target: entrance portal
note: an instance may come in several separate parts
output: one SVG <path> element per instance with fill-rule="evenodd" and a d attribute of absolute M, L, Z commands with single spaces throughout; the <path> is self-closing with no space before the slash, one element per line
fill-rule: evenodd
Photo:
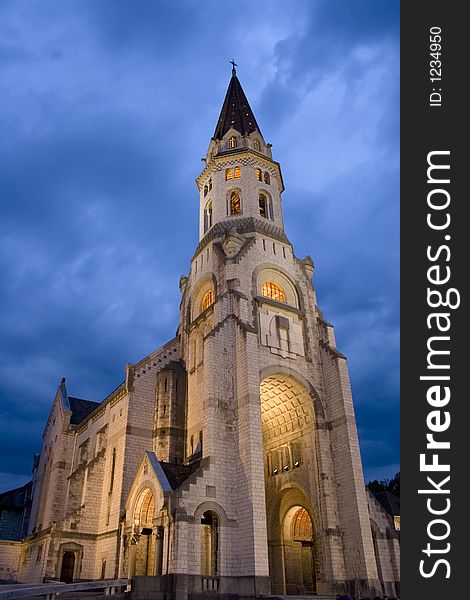
<path fill-rule="evenodd" d="M 283 530 L 283 537 L 284 559 L 286 593 L 295 595 L 312 594 L 316 593 L 316 582 L 314 556 L 313 525 L 309 514 L 306 509 L 300 506 L 294 506 L 287 513 L 284 519 Z"/>
<path fill-rule="evenodd" d="M 135 558 L 134 575 L 138 576 L 153 575 L 155 564 L 155 538 L 153 535 L 153 521 L 155 505 L 154 497 L 150 489 L 147 488 L 142 491 L 138 498 L 134 513 L 134 525 L 138 533 L 137 542 L 135 546 Z"/>
<path fill-rule="evenodd" d="M 62 558 L 61 572 L 60 577 L 60 581 L 67 583 L 72 583 L 74 578 L 75 558 L 75 552 L 71 551 L 65 551 Z"/>

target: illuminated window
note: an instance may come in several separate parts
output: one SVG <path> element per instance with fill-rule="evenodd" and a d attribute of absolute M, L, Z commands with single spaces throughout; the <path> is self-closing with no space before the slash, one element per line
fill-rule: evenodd
<path fill-rule="evenodd" d="M 267 205 L 267 197 L 260 193 L 259 198 L 259 212 L 262 217 L 266 218 L 268 217 L 267 210 L 268 210 Z"/>
<path fill-rule="evenodd" d="M 237 140 L 235 136 L 231 136 L 229 140 L 229 148 L 236 148 L 237 146 Z"/>
<path fill-rule="evenodd" d="M 258 139 L 255 139 L 254 142 L 254 148 L 256 151 L 260 151 L 260 143 Z"/>
<path fill-rule="evenodd" d="M 264 172 L 264 182 L 269 185 L 270 183 L 270 176 L 268 172 Z"/>
<path fill-rule="evenodd" d="M 261 169 L 257 168 L 256 171 L 256 179 L 261 182 L 262 180 L 262 174 Z"/>
<path fill-rule="evenodd" d="M 277 284 L 273 282 L 264 282 L 262 285 L 262 290 L 261 292 L 263 296 L 269 297 L 280 302 L 286 302 L 285 294 L 283 289 Z"/>
<path fill-rule="evenodd" d="M 206 207 L 204 211 L 204 233 L 206 233 L 212 226 L 212 203 L 213 202 L 209 201 L 206 206 Z"/>
<path fill-rule="evenodd" d="M 239 179 L 241 175 L 241 170 L 239 166 L 238 166 L 234 168 L 234 178 Z"/>
<path fill-rule="evenodd" d="M 225 180 L 228 181 L 232 179 L 233 177 L 233 172 L 231 168 L 227 168 L 225 172 Z"/>
<path fill-rule="evenodd" d="M 212 305 L 214 304 L 214 291 L 210 288 L 204 295 L 201 302 L 201 309 L 202 313 L 204 311 Z"/>
<path fill-rule="evenodd" d="M 241 201 L 240 196 L 238 192 L 232 192 L 231 196 L 230 197 L 230 214 L 232 215 L 236 215 L 241 214 Z"/>

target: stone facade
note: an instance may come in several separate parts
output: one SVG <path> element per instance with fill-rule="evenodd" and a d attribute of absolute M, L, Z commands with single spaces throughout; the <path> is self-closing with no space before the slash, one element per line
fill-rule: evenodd
<path fill-rule="evenodd" d="M 249 597 L 265 594 L 333 594 L 346 591 L 369 596 L 396 592 L 398 544 L 389 522 L 366 494 L 346 360 L 336 347 L 333 329 L 316 305 L 312 258 L 298 259 L 284 231 L 281 196 L 284 188 L 280 167 L 272 158 L 271 146 L 265 142 L 234 71 L 198 184 L 200 195 L 200 241 L 191 262 L 190 272 L 179 281 L 182 294 L 180 321 L 176 338 L 135 365 L 126 365 L 126 380 L 99 405 L 70 397 L 64 379 L 59 386 L 44 433 L 39 463 L 36 471 L 30 529 L 18 556 L 18 579 L 23 581 L 96 579 L 133 576 L 135 598 L 154 598 L 169 594 L 179 599 L 217 592 Z"/>

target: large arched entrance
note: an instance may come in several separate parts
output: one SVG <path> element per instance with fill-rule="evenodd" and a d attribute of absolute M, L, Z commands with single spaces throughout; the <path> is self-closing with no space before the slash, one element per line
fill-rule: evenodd
<path fill-rule="evenodd" d="M 266 491 L 269 563 L 272 594 L 289 595 L 316 594 L 315 543 L 311 504 L 308 491 L 311 487 L 311 473 L 315 467 L 314 430 L 314 412 L 312 396 L 306 387 L 291 375 L 276 373 L 265 378 L 260 385 L 260 392 Z"/>
<path fill-rule="evenodd" d="M 316 593 L 316 579 L 314 557 L 314 549 L 313 526 L 311 518 L 307 510 L 301 506 L 295 506 L 288 510 L 285 516 L 282 530 L 283 535 L 284 564 L 286 593 L 295 595 L 310 594 Z"/>
<path fill-rule="evenodd" d="M 136 542 L 135 547 L 135 559 L 133 572 L 134 576 L 153 575 L 154 569 L 155 552 L 153 530 L 153 522 L 155 506 L 155 501 L 154 496 L 151 490 L 146 487 L 139 495 L 135 507 L 133 521 Z"/>

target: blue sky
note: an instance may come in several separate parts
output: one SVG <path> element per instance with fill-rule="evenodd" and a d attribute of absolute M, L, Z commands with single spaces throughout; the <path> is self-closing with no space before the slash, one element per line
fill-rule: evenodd
<path fill-rule="evenodd" d="M 392 477 L 399 468 L 399 5 L 397 0 L 263 0 L 253 1 L 190 0 L 2 0 L 0 7 L 0 394 L 0 492 L 28 481 L 33 453 L 40 449 L 42 432 L 59 379 L 66 375 L 69 394 L 99 402 L 124 378 L 124 363 L 135 362 L 174 336 L 178 322 L 179 276 L 186 273 L 198 238 L 198 193 L 194 182 L 213 132 L 230 77 L 229 59 L 236 58 L 241 82 L 266 140 L 272 143 L 274 157 L 281 163 L 286 190 L 282 196 L 286 231 L 299 258 L 311 253 L 316 265 L 314 279 L 319 303 L 327 319 L 335 324 L 338 348 L 348 356 L 366 479 Z"/>

